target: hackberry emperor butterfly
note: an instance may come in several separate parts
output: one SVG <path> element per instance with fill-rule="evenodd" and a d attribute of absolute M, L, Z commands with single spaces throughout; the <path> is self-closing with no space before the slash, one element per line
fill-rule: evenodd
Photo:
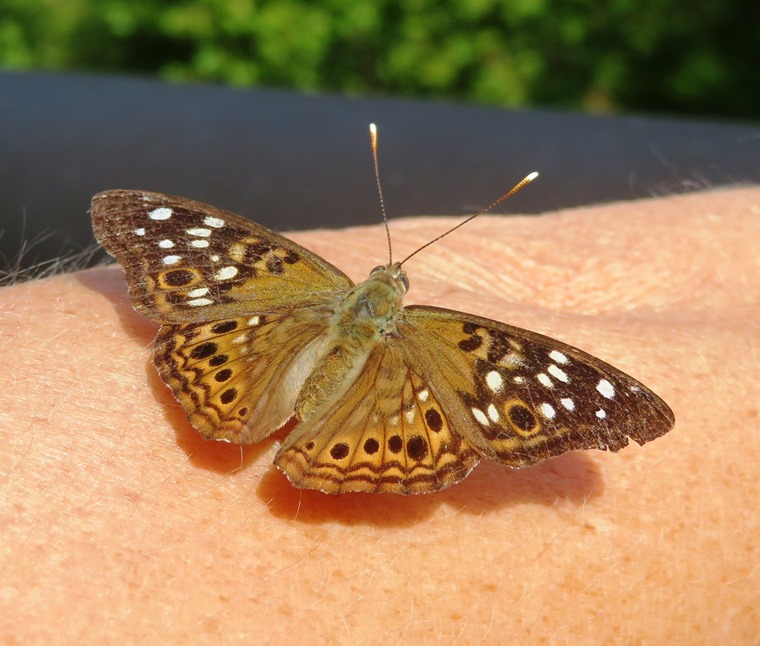
<path fill-rule="evenodd" d="M 243 443 L 259 442 L 295 416 L 299 422 L 279 450 L 274 460 L 295 486 L 333 493 L 354 492 L 432 493 L 465 478 L 482 457 L 513 467 L 524 467 L 571 450 L 596 448 L 618 452 L 632 438 L 641 445 L 666 433 L 674 424 L 673 412 L 655 393 L 621 371 L 580 350 L 536 333 L 465 313 L 427 306 L 401 306 L 409 284 L 401 262 L 377 267 L 358 286 L 333 265 L 286 238 L 234 214 L 186 199 L 142 191 L 114 190 L 94 195 L 91 211 L 96 238 L 125 268 L 131 299 L 137 311 L 161 324 L 154 346 L 154 364 L 195 427 L 207 438 Z"/>

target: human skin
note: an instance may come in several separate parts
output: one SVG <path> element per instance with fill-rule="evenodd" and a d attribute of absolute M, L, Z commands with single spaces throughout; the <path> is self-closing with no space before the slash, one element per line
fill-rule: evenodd
<path fill-rule="evenodd" d="M 757 479 L 760 456 L 760 188 L 746 188 L 592 207 L 535 217 L 483 216 L 405 264 L 412 286 L 406 300 L 465 310 L 547 334 L 585 349 L 640 379 L 668 402 L 677 416 L 674 430 L 654 442 L 617 453 L 575 452 L 520 471 L 482 462 L 465 481 L 439 493 L 417 496 L 354 494 L 334 496 L 294 489 L 270 463 L 289 427 L 257 445 L 244 447 L 204 440 L 188 423 L 150 364 L 150 345 L 158 326 L 132 311 L 120 267 L 104 267 L 0 289 L 0 466 L 0 640 L 6 643 L 138 642 L 407 643 L 751 643 L 760 633 L 760 526 Z M 378 226 L 304 233 L 291 236 L 359 280 L 384 259 L 384 231 Z M 395 257 L 399 258 L 450 226 L 450 219 L 416 218 L 391 223 Z"/>

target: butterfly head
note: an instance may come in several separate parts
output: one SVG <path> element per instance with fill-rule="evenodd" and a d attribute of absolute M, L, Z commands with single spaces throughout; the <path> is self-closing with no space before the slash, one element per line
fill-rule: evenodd
<path fill-rule="evenodd" d="M 399 261 L 391 264 L 376 266 L 370 273 L 369 280 L 374 279 L 388 284 L 394 288 L 402 295 L 406 294 L 409 288 L 409 280 Z"/>
<path fill-rule="evenodd" d="M 343 330 L 351 330 L 348 336 L 352 338 L 378 338 L 394 332 L 402 307 L 402 299 L 409 286 L 408 278 L 398 262 L 375 267 L 366 280 L 356 285 L 341 299 L 336 308 L 336 325 Z"/>

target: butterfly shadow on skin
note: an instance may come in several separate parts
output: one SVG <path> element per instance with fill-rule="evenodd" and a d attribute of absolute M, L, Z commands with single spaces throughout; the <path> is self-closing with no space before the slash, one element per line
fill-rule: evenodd
<path fill-rule="evenodd" d="M 184 412 L 160 377 L 150 358 L 145 363 L 146 387 L 152 390 L 154 398 L 162 408 L 168 424 L 174 429 L 178 446 L 186 453 L 191 465 L 222 474 L 230 473 L 249 466 L 271 447 L 272 440 L 265 441 L 255 445 L 240 445 L 205 439 L 187 420 Z M 124 335 L 139 348 L 151 347 L 159 326 L 134 311 L 127 295 L 126 284 L 121 270 L 117 266 L 97 268 L 76 274 L 77 280 L 86 287 L 102 295 L 111 302 L 123 328 Z"/>
<path fill-rule="evenodd" d="M 109 265 L 94 268 L 74 274 L 75 280 L 88 289 L 99 294 L 111 303 L 123 327 L 124 335 L 138 347 L 146 347 L 150 345 L 155 337 L 158 326 L 135 311 L 130 302 L 127 293 L 127 285 L 122 270 L 116 265 Z"/>
<path fill-rule="evenodd" d="M 312 490 L 295 489 L 274 466 L 263 475 L 257 489 L 257 495 L 265 503 L 273 516 L 309 524 L 336 522 L 347 525 L 382 527 L 408 526 L 430 518 L 438 508 L 445 506 L 464 513 L 480 515 L 498 512 L 516 505 L 543 505 L 550 509 L 562 500 L 579 507 L 604 492 L 601 470 L 592 457 L 582 452 L 571 452 L 526 469 L 513 469 L 488 461 L 481 462 L 465 480 L 437 493 L 404 496 L 392 494 L 349 493 L 340 495 L 330 495 Z"/>
<path fill-rule="evenodd" d="M 177 445 L 187 454 L 190 465 L 221 474 L 227 474 L 247 468 L 257 461 L 261 455 L 267 453 L 273 441 L 268 438 L 256 444 L 237 444 L 204 438 L 188 421 L 183 410 L 173 397 L 150 360 L 145 364 L 148 382 L 153 392 L 155 400 L 162 406 L 167 423 L 174 429 Z"/>

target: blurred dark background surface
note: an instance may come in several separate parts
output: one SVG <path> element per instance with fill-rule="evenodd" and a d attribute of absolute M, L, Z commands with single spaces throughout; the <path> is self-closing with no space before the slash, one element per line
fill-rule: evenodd
<path fill-rule="evenodd" d="M 410 99 L 354 98 L 263 89 L 238 89 L 199 85 L 173 85 L 151 80 L 88 75 L 0 72 L 0 269 L 28 266 L 84 249 L 93 242 L 87 212 L 92 194 L 109 188 L 141 188 L 189 197 L 227 208 L 280 231 L 378 222 L 380 218 L 368 145 L 368 123 L 379 124 L 381 172 L 390 217 L 419 214 L 468 214 L 480 209 L 533 169 L 541 172 L 540 180 L 496 210 L 500 212 L 532 213 L 599 202 L 684 192 L 736 183 L 756 183 L 760 177 L 760 129 L 751 125 L 629 116 L 597 116 L 542 110 L 515 110 Z"/>
<path fill-rule="evenodd" d="M 533 169 L 541 172 L 541 179 L 498 210 L 536 213 L 555 208 L 759 181 L 760 89 L 758 82 L 760 3 L 750 1 L 662 0 L 658 3 L 483 0 L 354 0 L 348 4 L 327 0 L 139 0 L 70 0 L 58 2 L 0 0 L 0 136 L 0 268 L 4 274 L 93 246 L 86 211 L 92 193 L 115 187 L 143 188 L 197 198 L 240 213 L 280 230 L 339 226 L 380 221 L 366 134 L 369 121 L 379 123 L 382 176 L 391 217 L 424 213 L 468 214 L 476 211 Z"/>

